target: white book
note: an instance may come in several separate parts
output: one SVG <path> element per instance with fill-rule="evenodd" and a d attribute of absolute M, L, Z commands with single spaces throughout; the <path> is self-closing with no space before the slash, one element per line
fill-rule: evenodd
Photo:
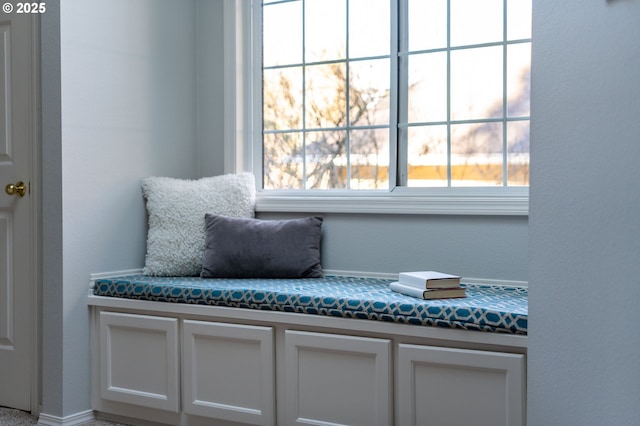
<path fill-rule="evenodd" d="M 456 298 L 466 297 L 466 290 L 462 287 L 454 288 L 432 289 L 420 289 L 415 287 L 402 284 L 398 282 L 392 282 L 390 285 L 390 289 L 395 292 L 414 297 L 427 300 L 433 299 Z"/>
<path fill-rule="evenodd" d="M 433 271 L 416 271 L 412 272 L 400 272 L 398 282 L 421 289 L 448 288 L 459 287 L 461 278 L 460 276 Z"/>

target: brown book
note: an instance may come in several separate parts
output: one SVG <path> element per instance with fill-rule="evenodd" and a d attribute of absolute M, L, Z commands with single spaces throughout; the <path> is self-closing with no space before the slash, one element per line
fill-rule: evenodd
<path fill-rule="evenodd" d="M 457 298 L 466 297 L 466 293 L 465 288 L 461 287 L 434 289 L 420 289 L 416 287 L 407 285 L 397 282 L 393 282 L 389 285 L 391 290 L 405 295 L 428 300 L 434 299 Z"/>

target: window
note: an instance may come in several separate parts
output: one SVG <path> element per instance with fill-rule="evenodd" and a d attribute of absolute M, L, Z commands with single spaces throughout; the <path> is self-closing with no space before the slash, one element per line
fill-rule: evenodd
<path fill-rule="evenodd" d="M 384 195 L 385 203 L 397 196 L 455 198 L 459 193 L 477 199 L 485 195 L 497 198 L 517 196 L 521 207 L 528 193 L 529 165 L 529 79 L 531 40 L 531 0 L 264 0 L 261 9 L 261 96 L 260 175 L 265 193 L 301 196 L 336 194 L 351 197 Z"/>

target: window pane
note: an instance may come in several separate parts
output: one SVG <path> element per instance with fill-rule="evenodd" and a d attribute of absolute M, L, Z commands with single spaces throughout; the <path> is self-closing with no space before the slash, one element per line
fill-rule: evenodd
<path fill-rule="evenodd" d="M 339 59 L 344 59 L 346 55 L 346 0 L 305 0 L 305 62 L 314 62 Z"/>
<path fill-rule="evenodd" d="M 302 128 L 302 67 L 265 70 L 263 74 L 263 125 L 265 130 L 277 130 L 298 129 Z"/>
<path fill-rule="evenodd" d="M 451 125 L 451 160 L 452 186 L 501 186 L 503 182 L 502 123 L 491 122 L 487 123 Z"/>
<path fill-rule="evenodd" d="M 310 66 L 306 67 L 306 102 L 305 108 L 306 114 L 306 128 L 312 129 L 317 128 L 329 128 L 346 126 L 346 77 L 345 64 L 337 63 L 330 64 Z"/>
<path fill-rule="evenodd" d="M 389 0 L 349 0 L 349 58 L 357 58 L 371 56 L 376 56 L 389 55 L 390 47 L 390 22 L 389 13 L 390 7 Z"/>
<path fill-rule="evenodd" d="M 501 46 L 459 50 L 451 52 L 451 119 L 460 120 L 484 118 L 497 118 L 502 116 L 503 82 L 503 68 L 502 64 L 503 54 Z"/>
<path fill-rule="evenodd" d="M 361 130 L 355 130 L 350 132 L 350 169 L 351 173 L 350 186 L 351 189 L 389 189 L 389 129 L 363 129 Z"/>
<path fill-rule="evenodd" d="M 342 189 L 347 188 L 347 140 L 345 131 L 324 131 L 322 132 L 309 132 L 306 136 L 306 189 Z"/>
<path fill-rule="evenodd" d="M 264 66 L 271 66 L 302 63 L 303 46 L 302 27 L 302 1 L 281 3 L 263 7 L 263 62 Z"/>
<path fill-rule="evenodd" d="M 507 40 L 526 39 L 531 38 L 532 10 L 532 0 L 510 0 L 507 4 Z"/>
<path fill-rule="evenodd" d="M 265 134 L 263 138 L 264 162 L 264 189 L 302 188 L 303 178 L 302 133 L 280 133 L 278 134 Z"/>
<path fill-rule="evenodd" d="M 507 116 L 512 117 L 530 116 L 530 69 L 531 47 L 531 43 L 523 43 L 521 44 L 509 45 L 507 48 L 508 55 L 507 64 Z"/>
<path fill-rule="evenodd" d="M 444 48 L 447 47 L 447 0 L 408 0 L 408 13 L 409 51 L 413 51 Z"/>
<path fill-rule="evenodd" d="M 447 56 L 445 52 L 438 52 L 409 56 L 409 76 L 408 103 L 408 119 L 409 123 L 424 122 L 445 121 L 447 117 Z"/>
<path fill-rule="evenodd" d="M 529 185 L 529 169 L 530 159 L 529 155 L 530 149 L 529 137 L 530 125 L 529 121 L 523 121 L 509 122 L 507 125 L 507 145 L 508 153 L 507 157 L 508 165 L 508 186 Z"/>
<path fill-rule="evenodd" d="M 477 44 L 491 42 L 498 42 L 503 40 L 503 0 L 451 0 L 451 46 L 457 46 Z"/>
<path fill-rule="evenodd" d="M 351 125 L 356 126 L 385 124 L 389 124 L 390 62 L 387 58 L 382 60 L 359 61 L 350 63 L 350 100 L 350 115 Z"/>
<path fill-rule="evenodd" d="M 263 3 L 263 105 L 263 111 L 265 188 L 340 189 L 387 189 L 398 184 L 419 187 L 528 185 L 529 145 L 531 30 L 532 0 L 269 0 Z M 390 57 L 391 27 L 398 29 L 399 54 L 397 60 Z M 390 23 L 396 1 L 399 6 L 397 24 Z M 400 181 L 388 171 L 397 168 Z M 390 147 L 390 139 L 398 145 Z"/>
<path fill-rule="evenodd" d="M 438 125 L 434 126 L 408 127 L 408 155 L 409 159 L 408 170 L 408 187 L 438 187 L 447 186 L 447 166 L 448 162 L 447 155 L 447 126 L 443 125 Z"/>

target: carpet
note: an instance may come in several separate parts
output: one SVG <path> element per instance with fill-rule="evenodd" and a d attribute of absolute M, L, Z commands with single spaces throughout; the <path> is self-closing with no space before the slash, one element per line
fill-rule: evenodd
<path fill-rule="evenodd" d="M 37 425 L 38 420 L 37 417 L 31 415 L 30 413 L 10 408 L 0 407 L 0 425 L 5 426 L 22 426 Z M 126 425 L 99 420 L 88 422 L 78 426 L 126 426 Z"/>

